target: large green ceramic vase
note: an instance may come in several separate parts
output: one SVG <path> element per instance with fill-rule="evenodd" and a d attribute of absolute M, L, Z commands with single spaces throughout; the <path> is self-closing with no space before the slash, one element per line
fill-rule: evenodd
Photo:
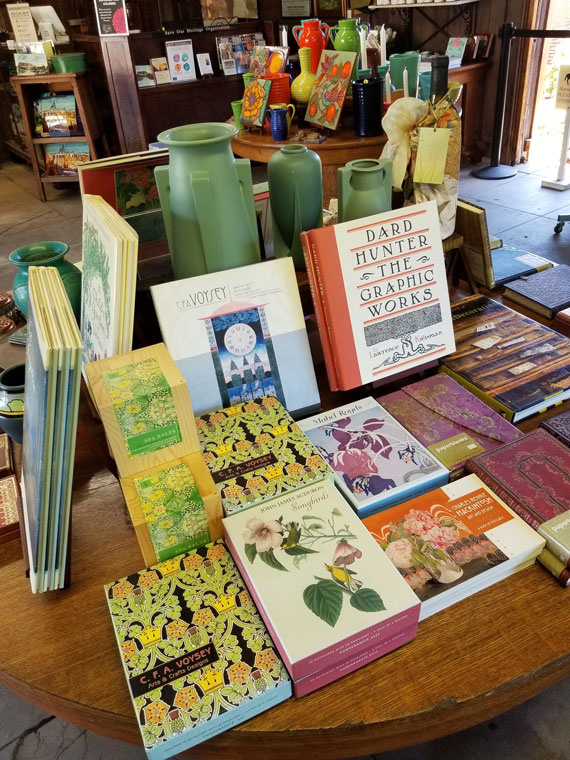
<path fill-rule="evenodd" d="M 358 159 L 347 163 L 344 167 L 338 169 L 338 222 L 345 222 L 386 211 L 391 209 L 392 203 L 392 161 L 384 159 Z"/>
<path fill-rule="evenodd" d="M 261 259 L 254 203 L 250 160 L 234 158 L 231 148 L 231 140 L 237 131 L 235 126 L 222 123 L 198 123 L 166 130 L 158 135 L 158 140 L 169 148 L 169 165 L 155 167 L 155 173 L 175 278 L 179 279 L 256 263 Z"/>
<path fill-rule="evenodd" d="M 268 163 L 268 180 L 275 254 L 276 258 L 291 255 L 297 270 L 306 269 L 299 236 L 301 232 L 323 226 L 322 208 L 323 202 L 321 160 L 317 153 L 300 144 L 290 144 L 281 147 L 279 151 L 273 154 Z"/>
<path fill-rule="evenodd" d="M 78 323 L 80 318 L 81 296 L 81 271 L 73 264 L 65 260 L 65 256 L 70 248 L 67 244 L 59 241 L 43 241 L 20 247 L 9 254 L 9 262 L 18 267 L 18 271 L 13 282 L 13 297 L 16 305 L 24 315 L 28 317 L 28 306 L 29 266 L 49 266 L 54 267 L 58 270 Z"/>

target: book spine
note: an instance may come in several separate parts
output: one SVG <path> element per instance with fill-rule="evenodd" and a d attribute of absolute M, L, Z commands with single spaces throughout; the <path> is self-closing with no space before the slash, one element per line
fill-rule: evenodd
<path fill-rule="evenodd" d="M 330 337 L 326 313 L 322 280 L 321 281 L 315 247 L 311 240 L 310 232 L 300 232 L 300 238 L 307 269 L 309 284 L 317 322 L 330 390 L 335 391 L 339 389 L 338 381 Z"/>
<path fill-rule="evenodd" d="M 554 538 L 549 531 L 545 530 L 541 525 L 537 530 L 540 535 L 546 540 L 546 546 L 553 555 L 557 557 L 558 560 L 570 568 L 570 547 L 566 546 Z"/>
<path fill-rule="evenodd" d="M 483 401 L 494 410 L 510 422 L 513 422 L 514 411 L 494 398 L 490 396 L 481 389 L 444 364 L 439 367 L 439 371 L 443 372 L 449 376 L 477 397 Z"/>
<path fill-rule="evenodd" d="M 486 485 L 514 511 L 528 524 L 536 531 L 542 523 L 536 516 L 526 509 L 524 505 L 519 501 L 510 493 L 483 467 L 474 460 L 468 460 L 465 465 L 466 472 L 472 473 L 478 476 L 482 482 Z"/>
<path fill-rule="evenodd" d="M 570 586 L 570 569 L 560 561 L 558 559 L 548 548 L 544 548 L 538 556 L 538 560 L 553 576 L 557 578 L 560 583 L 565 587 Z"/>

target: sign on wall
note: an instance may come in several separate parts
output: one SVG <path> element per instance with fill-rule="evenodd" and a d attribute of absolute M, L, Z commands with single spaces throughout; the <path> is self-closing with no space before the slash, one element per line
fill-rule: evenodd
<path fill-rule="evenodd" d="M 570 65 L 561 65 L 559 71 L 559 75 L 557 87 L 555 107 L 558 109 L 565 109 L 570 108 Z"/>

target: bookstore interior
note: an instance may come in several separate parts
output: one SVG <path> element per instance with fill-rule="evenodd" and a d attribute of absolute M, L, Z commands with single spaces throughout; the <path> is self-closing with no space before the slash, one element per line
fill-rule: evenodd
<path fill-rule="evenodd" d="M 0 128 L 3 156 L 31 164 L 40 201 L 75 182 L 82 201 L 82 257 L 76 265 L 67 260 L 67 240 L 24 243 L 10 254 L 14 284 L 0 295 L 0 579 L 4 592 L 4 635 L 22 643 L 4 657 L 0 681 L 33 703 L 78 725 L 143 746 L 149 758 L 247 756 L 339 758 L 393 749 L 451 733 L 503 712 L 570 674 L 566 589 L 570 584 L 570 267 L 504 245 L 488 231 L 485 209 L 459 197 L 460 161 L 490 160 L 498 126 L 501 166 L 507 173 L 525 150 L 517 130 L 539 62 L 529 39 L 512 46 L 508 30 L 540 23 L 543 0 L 450 0 L 439 2 L 312 0 L 64 0 L 48 5 L 0 0 Z M 570 65 L 561 65 L 553 89 L 567 116 L 559 183 L 563 183 L 570 137 Z"/>

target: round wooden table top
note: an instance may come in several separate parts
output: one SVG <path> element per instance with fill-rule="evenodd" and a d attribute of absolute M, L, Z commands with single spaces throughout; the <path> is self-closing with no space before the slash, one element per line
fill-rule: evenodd
<path fill-rule="evenodd" d="M 381 752 L 452 733 L 492 717 L 533 696 L 570 673 L 570 638 L 568 634 L 568 593 L 538 563 L 421 622 L 415 640 L 355 672 L 301 699 L 292 699 L 251 720 L 182 754 L 202 758 L 247 756 L 253 760 L 304 758 L 339 758 Z M 0 681 L 37 705 L 62 718 L 111 737 L 142 744 L 102 586 L 142 568 L 143 562 L 118 482 L 97 456 L 105 447 L 102 427 L 95 425 L 83 408 L 76 455 L 71 552 L 71 586 L 67 590 L 33 595 L 24 571 L 20 542 L 0 544 L 0 585 L 4 612 L 0 624 L 3 646 Z"/>

